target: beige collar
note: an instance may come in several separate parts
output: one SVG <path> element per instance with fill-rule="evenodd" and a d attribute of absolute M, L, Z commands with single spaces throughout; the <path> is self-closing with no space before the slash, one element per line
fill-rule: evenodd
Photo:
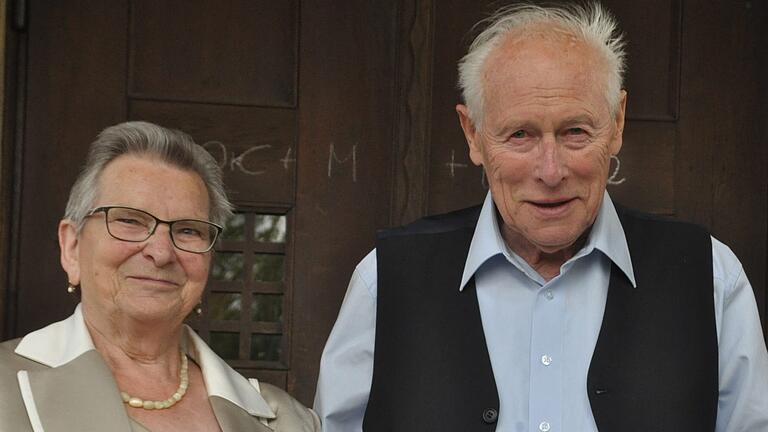
<path fill-rule="evenodd" d="M 234 370 L 208 347 L 205 343 L 192 329 L 185 325 L 183 329 L 183 348 L 191 358 L 197 362 L 201 369 L 209 397 L 219 397 L 229 401 L 255 417 L 271 419 L 277 417 L 260 393 L 258 383 L 255 379 L 248 380 Z M 19 355 L 52 368 L 57 368 L 65 365 L 87 352 L 95 349 L 93 342 L 84 322 L 81 305 L 78 305 L 70 317 L 29 334 L 23 338 L 15 349 L 15 353 Z"/>

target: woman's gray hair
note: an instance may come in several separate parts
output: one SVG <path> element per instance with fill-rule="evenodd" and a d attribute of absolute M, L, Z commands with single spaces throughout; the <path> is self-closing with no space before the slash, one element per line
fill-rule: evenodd
<path fill-rule="evenodd" d="M 223 183 L 221 170 L 215 159 L 204 149 L 193 141 L 191 137 L 183 132 L 162 127 L 148 122 L 134 121 L 119 124 L 104 129 L 90 147 L 86 163 L 71 190 L 64 217 L 76 223 L 79 231 L 88 213 L 94 206 L 98 193 L 99 177 L 109 163 L 123 155 L 147 156 L 181 169 L 193 172 L 199 175 L 206 187 L 209 197 L 209 217 L 212 222 L 222 225 L 232 213 L 232 206 L 227 198 Z"/>
<path fill-rule="evenodd" d="M 617 113 L 625 68 L 625 42 L 614 17 L 599 2 L 592 2 L 585 5 L 574 4 L 545 7 L 525 3 L 512 5 L 501 9 L 478 24 L 487 26 L 474 40 L 467 53 L 459 62 L 459 85 L 471 119 L 477 129 L 482 127 L 484 103 L 483 82 L 484 66 L 489 55 L 509 33 L 534 26 L 545 25 L 570 34 L 581 39 L 595 48 L 597 53 L 603 58 L 607 67 L 606 99 L 612 112 Z"/>

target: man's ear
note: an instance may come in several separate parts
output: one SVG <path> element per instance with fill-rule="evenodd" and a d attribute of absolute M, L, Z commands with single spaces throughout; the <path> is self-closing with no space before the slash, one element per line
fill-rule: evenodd
<path fill-rule="evenodd" d="M 625 123 L 625 119 L 627 96 L 627 92 L 621 89 L 619 102 L 615 116 L 615 127 L 616 125 L 615 133 L 610 146 L 610 152 L 611 156 L 616 156 L 619 152 L 623 143 L 623 132 Z"/>
<path fill-rule="evenodd" d="M 462 104 L 456 105 L 456 110 L 459 117 L 459 120 L 469 148 L 469 157 L 476 166 L 481 166 L 483 163 L 482 147 L 480 143 L 476 127 L 470 117 L 468 108 Z"/>
<path fill-rule="evenodd" d="M 80 285 L 79 243 L 77 229 L 77 225 L 72 221 L 65 219 L 60 221 L 58 229 L 58 235 L 60 250 L 60 258 L 61 264 L 68 276 L 68 282 L 73 285 Z"/>

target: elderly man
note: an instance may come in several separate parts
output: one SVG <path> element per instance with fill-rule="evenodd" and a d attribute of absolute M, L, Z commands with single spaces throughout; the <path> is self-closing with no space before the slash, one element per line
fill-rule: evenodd
<path fill-rule="evenodd" d="M 465 104 L 456 107 L 473 162 L 484 167 L 491 189 L 483 206 L 431 218 L 380 234 L 376 249 L 357 266 L 338 319 L 323 354 L 315 406 L 327 431 L 643 431 L 768 431 L 768 361 L 753 292 L 735 255 L 699 227 L 629 211 L 613 204 L 606 191 L 610 158 L 621 149 L 627 95 L 621 90 L 625 51 L 614 21 L 601 6 L 548 8 L 525 5 L 505 9 L 490 20 L 487 29 L 477 37 L 459 66 Z"/>

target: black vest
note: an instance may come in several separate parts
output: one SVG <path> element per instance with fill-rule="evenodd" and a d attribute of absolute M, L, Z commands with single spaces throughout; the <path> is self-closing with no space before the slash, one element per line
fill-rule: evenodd
<path fill-rule="evenodd" d="M 600 432 L 714 431 L 718 397 L 718 354 L 714 313 L 711 246 L 709 234 L 698 227 L 619 209 L 619 216 L 626 235 L 638 288 L 634 288 L 620 269 L 612 266 L 607 301 L 601 329 L 588 374 L 587 389 L 596 423 Z M 380 232 L 377 242 L 378 287 L 373 379 L 363 427 L 364 431 L 494 431 L 500 403 L 484 337 L 473 278 L 461 293 L 458 288 L 480 208 L 473 208 L 425 219 L 404 227 Z"/>

